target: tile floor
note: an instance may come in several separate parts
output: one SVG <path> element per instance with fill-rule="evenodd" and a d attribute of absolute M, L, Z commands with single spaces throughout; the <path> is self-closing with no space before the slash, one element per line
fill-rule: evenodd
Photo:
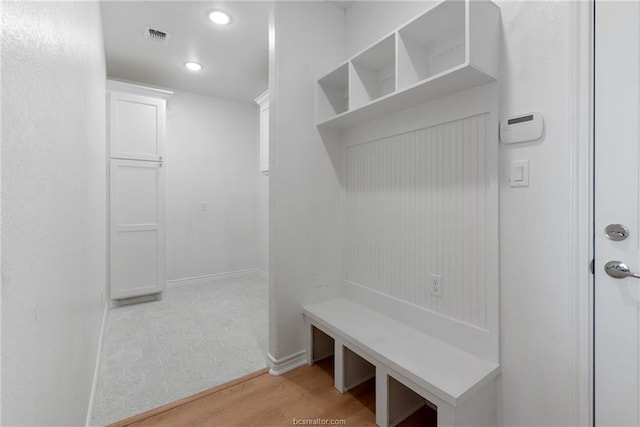
<path fill-rule="evenodd" d="M 266 367 L 265 357 L 267 349 L 268 313 L 268 284 L 255 273 L 243 273 L 221 279 L 217 279 L 204 283 L 167 289 L 162 300 L 114 308 L 108 314 L 92 420 L 92 425 L 105 425 L 196 393 Z"/>

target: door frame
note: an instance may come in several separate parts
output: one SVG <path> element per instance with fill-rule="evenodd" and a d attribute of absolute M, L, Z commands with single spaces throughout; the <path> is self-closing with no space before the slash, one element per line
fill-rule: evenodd
<path fill-rule="evenodd" d="M 585 1 L 569 1 L 569 43 L 571 54 L 569 69 L 569 151 L 570 163 L 568 167 L 570 190 L 568 201 L 569 246 L 567 264 L 570 268 L 569 301 L 568 311 L 571 339 L 568 371 L 571 377 L 570 410 L 570 425 L 582 426 L 593 425 L 594 397 L 594 330 L 593 326 L 594 312 L 593 296 L 594 280 L 590 265 L 594 254 L 594 164 L 594 86 L 595 0 Z"/>

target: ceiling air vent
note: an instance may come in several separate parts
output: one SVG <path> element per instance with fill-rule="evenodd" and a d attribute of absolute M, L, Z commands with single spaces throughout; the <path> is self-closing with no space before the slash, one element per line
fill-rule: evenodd
<path fill-rule="evenodd" d="M 145 37 L 148 39 L 160 42 L 166 42 L 170 36 L 171 35 L 167 32 L 156 28 L 149 27 L 145 27 Z"/>

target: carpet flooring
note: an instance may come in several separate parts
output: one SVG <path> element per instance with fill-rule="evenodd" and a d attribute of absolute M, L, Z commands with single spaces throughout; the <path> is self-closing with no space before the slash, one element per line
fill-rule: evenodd
<path fill-rule="evenodd" d="M 242 273 L 231 276 L 218 278 L 199 284 L 166 289 L 162 300 L 117 307 L 108 313 L 91 424 L 102 426 L 205 390 L 266 367 L 265 357 L 267 350 L 268 316 L 268 283 L 256 273 Z"/>

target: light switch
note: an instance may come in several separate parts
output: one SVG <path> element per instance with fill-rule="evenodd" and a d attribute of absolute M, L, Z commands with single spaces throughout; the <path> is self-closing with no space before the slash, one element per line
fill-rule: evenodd
<path fill-rule="evenodd" d="M 514 166 L 513 175 L 513 182 L 514 182 L 518 183 L 523 181 L 523 170 L 522 165 L 518 165 L 520 164 Z"/>
<path fill-rule="evenodd" d="M 520 160 L 518 161 L 513 161 L 511 164 L 510 173 L 510 177 L 509 181 L 511 187 L 528 187 L 529 183 L 529 164 L 528 160 Z"/>

